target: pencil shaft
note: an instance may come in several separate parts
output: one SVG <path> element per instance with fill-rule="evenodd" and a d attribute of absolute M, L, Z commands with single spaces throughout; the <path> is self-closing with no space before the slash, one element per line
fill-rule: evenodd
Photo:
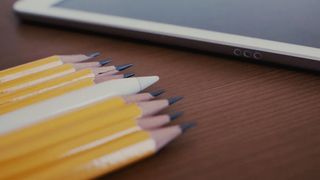
<path fill-rule="evenodd" d="M 142 118 L 138 120 L 137 121 L 138 126 L 142 128 L 143 129 L 154 129 L 162 126 L 167 124 L 172 121 L 171 120 L 169 115 L 159 115 L 157 116 Z"/>
<path fill-rule="evenodd" d="M 110 75 L 102 74 L 104 75 L 99 75 L 95 78 L 94 82 L 95 80 L 95 83 L 99 83 L 111 80 L 120 79 L 124 78 L 124 75 L 123 74 L 119 75 Z"/>
<path fill-rule="evenodd" d="M 23 177 L 27 177 L 27 179 L 44 179 L 48 178 L 83 179 L 91 179 L 101 175 L 109 173 L 122 167 L 126 166 L 149 156 L 153 154 L 166 145 L 182 133 L 180 126 L 173 126 L 153 131 L 138 131 L 110 142 L 106 143 L 91 150 L 80 153 L 65 159 L 64 161 L 57 162 L 52 164 L 24 174 Z"/>
<path fill-rule="evenodd" d="M 63 62 L 60 58 L 59 56 L 52 56 L 50 57 L 49 57 L 38 60 L 28 63 L 10 68 L 0 71 L 0 82 L 5 82 L 13 80 L 26 75 L 32 74 L 38 72 L 55 67 L 63 64 Z"/>
<path fill-rule="evenodd" d="M 59 161 L 72 156 L 91 149 L 118 138 L 136 131 L 141 129 L 135 125 L 134 121 L 125 121 L 119 124 L 109 127 L 104 127 L 99 130 L 92 131 L 81 135 L 72 139 L 68 139 L 63 141 L 63 142 L 50 147 L 45 148 L 26 155 L 1 164 L 0 169 L 0 179 L 10 179 L 15 175 L 20 174 L 26 171 L 30 171 L 31 170 L 54 162 Z"/>
<path fill-rule="evenodd" d="M 101 67 L 97 69 L 94 70 L 95 75 L 96 74 L 100 74 L 102 73 L 108 75 L 113 75 L 119 72 L 127 69 L 133 66 L 132 64 L 125 64 L 123 65 L 113 66 Z"/>
<path fill-rule="evenodd" d="M 91 58 L 96 56 L 97 54 L 84 55 L 78 54 L 80 55 L 68 55 L 52 56 L 27 63 L 10 68 L 0 71 L 0 83 L 6 82 L 9 81 L 28 75 L 42 71 L 61 65 L 65 63 L 71 63 L 80 62 Z"/>
<path fill-rule="evenodd" d="M 80 70 L 66 75 L 61 77 L 55 78 L 51 80 L 40 83 L 33 86 L 28 87 L 24 88 L 11 92 L 6 93 L 4 94 L 0 94 L 0 105 L 5 104 L 6 104 L 20 100 L 22 100 L 29 97 L 52 90 L 83 79 L 88 78 L 95 78 L 94 81 L 95 83 L 99 83 L 111 80 L 119 79 L 124 78 L 124 74 L 118 75 L 104 75 L 106 74 L 96 76 L 93 72 L 92 70 L 87 68 L 87 69 Z"/>
<path fill-rule="evenodd" d="M 55 86 L 47 87 L 48 88 L 39 89 L 38 92 L 30 93 L 23 96 L 16 97 L 12 99 L 9 98 L 6 102 L 1 100 L 0 107 L 0 115 L 3 114 L 25 107 L 29 105 L 49 99 L 67 93 L 87 87 L 92 86 L 98 83 L 92 76 L 92 74 L 86 78 L 82 77 L 71 79 L 68 76 L 69 81 L 62 83 L 60 80 L 59 84 L 55 84 Z M 123 78 L 123 75 L 116 75 L 112 76 L 104 76 L 102 80 L 104 80 L 99 83 Z M 87 85 L 84 82 L 82 86 L 77 86 L 77 82 L 81 80 L 87 81 Z M 32 88 L 34 89 L 40 86 L 33 86 Z M 64 82 L 67 78 L 63 77 L 61 78 L 63 78 Z M 46 85 L 52 82 L 45 82 Z M 140 98 L 145 99 L 145 96 Z M 23 91 L 21 92 L 25 92 L 27 91 Z M 73 87 L 76 86 L 78 87 Z"/>
<path fill-rule="evenodd" d="M 85 69 L 86 68 L 90 68 L 99 67 L 102 65 L 98 62 L 85 62 L 81 63 L 73 63 L 73 67 L 77 70 Z"/>
<path fill-rule="evenodd" d="M 26 128 L 1 136 L 0 137 L 0 149 L 7 147 L 10 145 L 19 143 L 19 141 L 22 142 L 34 137 L 41 136 L 48 132 L 52 132 L 56 129 L 72 124 L 77 123 L 82 123 L 82 120 L 86 121 L 92 116 L 100 112 L 107 112 L 122 107 L 128 103 L 132 103 L 142 101 L 150 100 L 154 98 L 154 96 L 152 96 L 148 93 L 143 93 L 141 94 L 133 95 L 121 97 L 115 97 L 105 101 L 99 102 L 95 104 L 61 115 L 57 117 L 51 118 L 46 121 L 42 122 Z"/>
<path fill-rule="evenodd" d="M 46 92 L 53 89 L 61 87 L 66 85 L 83 79 L 92 77 L 93 78 L 95 76 L 90 69 L 85 69 L 83 70 L 77 71 L 73 73 L 71 73 L 62 77 L 60 77 L 44 82 L 40 83 L 36 85 L 25 88 L 12 92 L 0 95 L 0 105 L 6 103 L 24 99 L 38 94 Z"/>
<path fill-rule="evenodd" d="M 128 105 L 128 107 L 119 109 L 118 111 L 110 111 L 102 113 L 95 114 L 88 117 L 88 116 L 84 118 L 84 115 L 81 115 L 79 118 L 80 123 L 69 124 L 66 126 L 55 130 L 55 132 L 49 133 L 45 133 L 46 135 L 35 137 L 32 138 L 32 141 L 26 142 L 21 142 L 8 147 L 4 148 L 0 152 L 0 162 L 4 162 L 11 159 L 19 157 L 32 152 L 58 143 L 78 136 L 84 133 L 98 129 L 102 127 L 106 127 L 123 120 L 131 118 L 132 119 L 136 119 L 141 115 L 141 110 L 136 106 L 132 105 Z M 72 131 L 69 129 L 72 128 Z"/>
<path fill-rule="evenodd" d="M 156 76 L 151 76 L 147 77 L 143 77 L 114 80 L 102 83 L 76 91 L 32 105 L 0 116 L 0 134 L 3 135 L 10 132 L 33 125 L 42 121 L 44 121 L 52 116 L 64 113 L 82 107 L 104 100 L 110 99 L 112 97 L 119 95 L 128 95 L 137 93 L 142 90 L 150 86 L 160 79 Z M 30 116 L 30 112 L 33 112 L 32 116 Z"/>
<path fill-rule="evenodd" d="M 75 72 L 75 70 L 71 64 L 66 64 L 59 66 L 43 71 L 39 72 L 29 75 L 10 81 L 0 84 L 0 94 L 15 91 L 19 89 L 25 88 L 28 87 L 47 81 L 55 78 L 64 76 L 65 75 L 70 73 Z"/>
<path fill-rule="evenodd" d="M 95 85 L 97 83 L 95 79 L 89 76 L 85 78 L 83 77 L 73 79 L 63 83 L 60 82 L 54 86 L 49 87 L 33 92 L 34 93 L 25 94 L 25 96 L 19 96 L 12 99 L 11 100 L 9 96 L 6 102 L 1 100 L 0 107 L 0 115 L 3 114 L 22 108 L 35 103 L 59 96 L 63 94 L 67 93 L 87 87 Z M 105 82 L 118 79 L 123 78 L 123 75 L 118 75 L 114 76 L 108 76 L 104 77 L 103 82 Z M 82 80 L 86 80 L 87 84 L 83 84 L 83 86 L 79 86 L 76 88 L 69 88 L 74 86 L 76 86 L 74 85 L 79 83 L 77 82 Z M 33 90 L 34 89 L 40 86 L 33 86 Z M 25 92 L 27 91 L 23 91 L 21 92 Z"/>
<path fill-rule="evenodd" d="M 106 143 L 108 143 L 114 140 L 137 131 L 141 130 L 141 126 L 137 125 L 137 121 L 130 119 L 118 123 L 107 127 L 100 127 L 102 128 L 81 135 L 72 139 L 68 140 L 64 140 L 63 142 L 50 147 L 45 148 L 39 151 L 37 151 L 13 160 L 1 165 L 0 168 L 1 173 L 0 175 L 0 179 L 6 179 L 14 178 L 10 176 L 13 176 L 19 174 L 24 173 L 33 169 L 41 167 L 54 162 L 61 161 L 65 159 L 100 146 Z"/>
<path fill-rule="evenodd" d="M 108 111 L 125 105 L 125 101 L 120 97 L 115 97 L 107 101 L 100 102 L 96 104 L 98 106 L 90 106 L 83 108 L 55 117 L 51 118 L 47 120 L 26 128 L 24 128 L 18 131 L 14 131 L 10 133 L 0 136 L 0 149 L 7 147 L 13 144 L 19 144 L 19 142 L 24 141 L 30 138 L 37 137 L 49 132 L 53 132 L 55 129 L 63 127 L 69 124 L 78 123 L 82 123 L 82 118 L 89 117 L 93 115 L 102 110 Z"/>
<path fill-rule="evenodd" d="M 119 109 L 111 111 L 97 111 L 97 113 L 86 116 L 88 114 L 81 114 L 81 116 L 77 118 L 79 123 L 68 124 L 64 127 L 58 129 L 53 133 L 47 133 L 48 136 L 40 135 L 42 136 L 33 137 L 33 141 L 27 143 L 25 142 L 17 143 L 10 147 L 4 148 L 4 150 L 0 152 L 0 162 L 15 158 L 42 148 L 46 148 L 47 147 L 66 140 L 71 139 L 85 133 L 96 130 L 102 127 L 107 127 L 115 124 L 127 119 L 131 119 L 134 120 L 142 117 L 145 115 L 151 115 L 163 109 L 169 105 L 163 105 L 166 100 L 157 100 L 155 101 L 128 105 Z M 90 121 L 86 120 L 90 117 Z M 95 107 L 99 108 L 96 104 Z M 75 114 L 80 113 L 76 112 Z M 72 131 L 69 129 L 72 128 Z M 150 108 L 153 107 L 153 109 Z"/>
<path fill-rule="evenodd" d="M 46 100 L 65 94 L 71 92 L 88 87 L 92 86 L 95 84 L 93 80 L 93 78 L 86 78 L 75 82 L 69 83 L 68 83 L 64 86 L 58 87 L 43 93 L 42 93 L 32 96 L 26 98 L 21 100 L 17 100 L 13 102 L 0 105 L 0 115 L 15 111 L 24 107 Z"/>
<path fill-rule="evenodd" d="M 23 178 L 30 179 L 57 179 L 61 178 L 76 179 L 89 179 L 110 172 L 144 158 L 145 158 L 151 155 L 155 152 L 155 143 L 150 137 L 149 133 L 142 131 L 136 132 L 103 145 L 86 152 L 76 155 L 63 161 L 54 163 L 49 166 L 45 166 L 34 171 L 23 174 Z M 22 176 L 17 176 L 14 178 L 21 178 Z"/>
<path fill-rule="evenodd" d="M 103 74 L 101 73 L 105 74 L 110 75 L 116 74 L 112 72 L 114 72 L 116 67 L 114 66 L 106 66 L 104 67 L 94 68 L 93 71 L 94 74 L 98 75 L 99 74 Z"/>
<path fill-rule="evenodd" d="M 29 75 L 18 78 L 17 79 L 0 84 L 0 94 L 3 93 L 13 92 L 18 90 L 21 89 L 35 85 L 57 78 L 62 77 L 71 73 L 81 70 L 87 69 L 91 71 L 95 75 L 97 75 L 103 73 L 110 75 L 114 74 L 113 71 L 115 70 L 115 66 L 97 67 L 87 67 L 83 66 L 79 67 L 79 64 L 76 69 L 75 64 L 65 64 L 63 65 L 57 66 L 53 68 L 42 71 Z"/>
<path fill-rule="evenodd" d="M 63 62 L 66 63 L 76 63 L 84 61 L 90 59 L 94 58 L 100 55 L 100 53 L 98 52 L 92 52 L 94 53 L 82 54 L 66 55 L 58 55 Z"/>
<path fill-rule="evenodd" d="M 160 127 L 170 122 L 170 119 L 168 115 L 159 115 L 161 116 L 150 117 L 138 120 L 128 119 L 115 124 L 82 134 L 76 137 L 69 140 L 64 140 L 64 141 L 53 146 L 48 147 L 28 154 L 18 158 L 19 159 L 14 159 L 6 163 L 1 164 L 0 169 L 0 179 L 8 179 L 12 178 L 18 174 L 25 173 L 32 170 L 32 169 L 41 167 L 54 162 L 61 161 L 65 159 L 100 146 L 104 144 L 127 135 L 143 129 Z"/>

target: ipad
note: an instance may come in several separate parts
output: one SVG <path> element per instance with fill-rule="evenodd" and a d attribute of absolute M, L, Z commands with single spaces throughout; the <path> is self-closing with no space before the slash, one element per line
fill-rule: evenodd
<path fill-rule="evenodd" d="M 14 9 L 21 18 L 47 23 L 85 29 L 104 33 L 113 34 L 187 47 L 245 58 L 254 61 L 264 61 L 320 71 L 320 22 L 318 18 L 320 14 L 320 0 L 314 0 L 214 0 L 40 0 L 22 0 L 15 3 Z"/>

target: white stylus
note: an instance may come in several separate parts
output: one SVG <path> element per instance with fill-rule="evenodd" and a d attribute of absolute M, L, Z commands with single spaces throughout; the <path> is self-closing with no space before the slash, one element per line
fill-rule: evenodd
<path fill-rule="evenodd" d="M 146 77 L 140 77 L 107 81 L 107 82 L 102 83 L 76 91 L 51 99 L 35 104 L 17 110 L 0 116 L 0 135 L 26 127 L 39 122 L 44 121 L 50 117 L 63 113 L 103 100 L 107 99 L 114 96 L 118 96 L 129 95 L 137 93 L 141 91 L 150 86 L 159 80 L 159 76 L 150 76 Z"/>

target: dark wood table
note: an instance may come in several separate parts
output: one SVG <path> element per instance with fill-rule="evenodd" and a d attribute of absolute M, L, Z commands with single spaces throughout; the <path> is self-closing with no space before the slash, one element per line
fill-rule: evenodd
<path fill-rule="evenodd" d="M 69 54 L 96 51 L 104 53 L 101 57 L 112 57 L 115 64 L 134 63 L 134 68 L 129 69 L 139 75 L 159 75 L 162 80 L 151 89 L 164 88 L 168 91 L 163 97 L 181 95 L 185 97 L 184 101 L 172 106 L 168 111 L 179 110 L 184 111 L 185 115 L 176 122 L 196 121 L 199 126 L 178 139 L 155 156 L 106 176 L 105 179 L 141 179 L 145 180 L 162 179 L 231 179 L 320 179 L 320 77 L 315 73 L 275 66 L 257 64 L 218 55 L 121 38 L 37 25 L 26 23 L 20 23 L 13 13 L 11 8 L 14 0 L 1 0 L 0 5 L 0 41 L 1 69 L 27 62 L 39 58 L 55 54 Z"/>

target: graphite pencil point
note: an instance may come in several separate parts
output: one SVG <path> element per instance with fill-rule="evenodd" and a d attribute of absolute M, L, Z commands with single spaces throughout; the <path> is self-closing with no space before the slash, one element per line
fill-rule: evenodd
<path fill-rule="evenodd" d="M 123 64 L 125 65 L 120 65 L 115 67 L 116 70 L 118 71 L 122 71 L 129 68 L 133 66 L 133 64 Z"/>
<path fill-rule="evenodd" d="M 169 113 L 170 121 L 174 121 L 175 120 L 182 115 L 183 115 L 183 112 L 174 112 L 170 114 Z"/>
<path fill-rule="evenodd" d="M 181 96 L 175 96 L 177 97 L 173 97 L 168 99 L 169 105 L 171 105 L 177 102 L 182 99 L 184 98 Z"/>
<path fill-rule="evenodd" d="M 125 78 L 129 78 L 135 76 L 135 74 L 133 73 L 126 73 L 122 76 Z"/>
<path fill-rule="evenodd" d="M 159 96 L 165 92 L 165 90 L 163 89 L 159 90 L 157 90 L 149 93 L 153 96 L 154 97 L 155 97 Z"/>
<path fill-rule="evenodd" d="M 94 52 L 86 54 L 86 56 L 91 57 L 89 58 L 94 58 L 100 55 L 102 53 L 98 52 Z"/>
<path fill-rule="evenodd" d="M 99 63 L 102 67 L 103 66 L 110 63 L 112 60 L 110 59 L 107 59 L 99 61 Z"/>
<path fill-rule="evenodd" d="M 182 133 L 184 133 L 188 130 L 195 127 L 196 125 L 196 123 L 192 122 L 190 123 L 185 123 L 180 125 L 180 126 Z"/>

